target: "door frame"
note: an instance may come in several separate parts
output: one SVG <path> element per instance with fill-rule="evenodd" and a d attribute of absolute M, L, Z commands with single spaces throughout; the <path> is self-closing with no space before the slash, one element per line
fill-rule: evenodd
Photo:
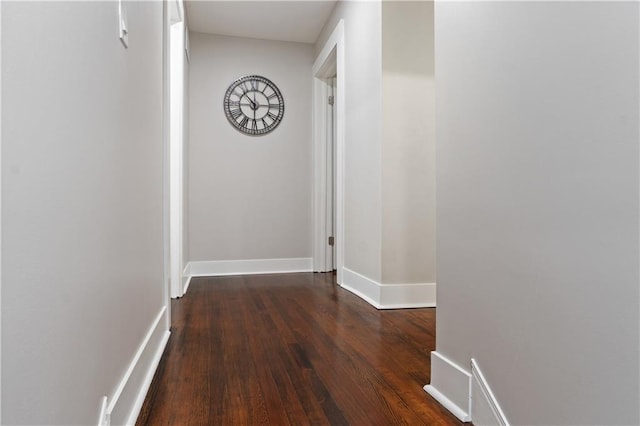
<path fill-rule="evenodd" d="M 171 0 L 169 4 L 169 11 L 166 23 L 167 27 L 165 52 L 166 58 L 165 62 L 166 78 L 165 82 L 166 98 L 165 119 L 167 136 L 165 153 L 166 157 L 165 164 L 165 200 L 166 230 L 165 245 L 166 249 L 165 262 L 166 284 L 170 298 L 182 297 L 186 289 L 183 282 L 184 262 L 183 244 L 184 238 L 183 231 L 184 217 L 184 143 L 184 112 L 185 108 L 184 77 L 185 72 L 183 55 L 186 55 L 186 26 L 183 0 Z"/>
<path fill-rule="evenodd" d="M 2 353 L 1 322 L 2 314 L 1 316 L 2 296 L 1 297 L 2 289 L 2 267 L 1 269 L 2 261 L 2 244 L 0 244 L 0 424 L 2 417 L 2 394 L 1 390 L 2 376 Z M 1 182 L 2 170 L 1 166 L 2 162 L 2 132 L 0 131 L 0 241 L 2 241 L 2 219 L 1 215 L 2 209 L 2 192 L 1 190 L 2 186 Z M 1 28 L 2 26 L 2 4 L 0 1 L 0 44 L 1 46 L 2 32 Z M 0 51 L 0 92 L 1 94 L 2 70 L 2 54 Z M 1 106 L 2 102 L 0 102 L 0 129 L 2 128 L 2 110 Z"/>
<path fill-rule="evenodd" d="M 326 226 L 327 218 L 327 165 L 332 159 L 327 158 L 326 144 L 329 136 L 327 130 L 328 115 L 326 106 L 329 90 L 328 78 L 332 76 L 334 67 L 337 82 L 335 92 L 335 110 L 336 187 L 336 207 L 335 240 L 337 283 L 342 284 L 344 260 L 344 198 L 345 152 L 345 40 L 344 21 L 340 19 L 315 61 L 312 69 L 313 91 L 313 162 L 314 168 L 313 191 L 313 264 L 315 272 L 326 272 L 327 258 L 328 231 Z"/>

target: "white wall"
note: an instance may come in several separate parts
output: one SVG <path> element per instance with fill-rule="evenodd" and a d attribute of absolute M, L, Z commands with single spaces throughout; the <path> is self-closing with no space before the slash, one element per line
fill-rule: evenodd
<path fill-rule="evenodd" d="M 435 99 L 434 54 L 433 2 L 384 1 L 382 5 L 382 65 L 383 131 L 382 156 L 382 283 L 435 283 Z"/>
<path fill-rule="evenodd" d="M 345 148 L 344 205 L 344 267 L 377 282 L 381 281 L 381 165 L 382 135 L 382 66 L 381 5 L 380 1 L 366 2 L 338 2 L 315 44 L 315 55 L 319 54 L 340 19 L 344 19 L 345 37 Z"/>
<path fill-rule="evenodd" d="M 130 34 L 128 50 L 118 40 L 117 2 L 2 2 L 2 424 L 95 424 L 103 394 L 111 401 L 140 344 L 165 304 L 163 287 L 162 176 L 163 165 L 162 118 L 162 3 L 126 2 Z M 126 421 L 149 364 L 146 350 L 113 411 L 113 425 Z M 150 344 L 157 344 L 155 333 Z"/>
<path fill-rule="evenodd" d="M 189 201 L 189 248 L 191 261 L 305 258 L 311 258 L 311 70 L 313 60 L 313 46 L 309 44 L 268 41 L 211 35 L 191 32 L 190 92 Z M 247 136 L 239 132 L 228 123 L 223 110 L 223 97 L 228 86 L 238 77 L 253 74 L 261 75 L 271 80 L 281 89 L 285 102 L 284 120 L 274 131 L 262 137 Z"/>
<path fill-rule="evenodd" d="M 511 424 L 608 424 L 638 424 L 639 378 L 638 174 L 639 170 L 639 5 L 634 2 L 437 2 L 436 7 L 437 143 L 438 289 L 437 352 L 468 369 L 471 356 L 477 360 Z"/>

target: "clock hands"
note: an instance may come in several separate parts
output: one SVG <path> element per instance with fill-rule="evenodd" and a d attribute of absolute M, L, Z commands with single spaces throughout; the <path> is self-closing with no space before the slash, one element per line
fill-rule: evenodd
<path fill-rule="evenodd" d="M 249 101 L 251 105 L 250 105 L 253 110 L 254 110 L 258 107 L 255 106 L 257 105 L 254 98 L 254 100 L 251 99 L 249 95 L 246 95 L 246 96 Z M 255 98 L 255 95 L 254 96 Z"/>

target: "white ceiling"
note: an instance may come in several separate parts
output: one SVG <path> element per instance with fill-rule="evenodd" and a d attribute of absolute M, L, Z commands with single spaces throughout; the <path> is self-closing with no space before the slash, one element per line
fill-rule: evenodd
<path fill-rule="evenodd" d="M 325 22 L 335 5 L 336 0 L 311 1 L 304 0 L 298 1 L 246 1 L 237 0 L 233 1 L 186 1 L 186 13 L 189 30 L 197 32 L 262 39 L 311 43 L 315 42 Z"/>

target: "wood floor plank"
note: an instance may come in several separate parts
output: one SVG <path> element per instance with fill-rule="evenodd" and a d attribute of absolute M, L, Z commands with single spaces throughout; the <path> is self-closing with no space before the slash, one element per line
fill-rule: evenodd
<path fill-rule="evenodd" d="M 301 346 L 292 329 L 290 324 L 294 324 L 297 322 L 287 323 L 282 315 L 283 311 L 279 305 L 269 295 L 265 295 L 261 300 L 263 300 L 262 305 L 271 312 L 270 317 L 273 322 L 273 328 L 282 331 L 277 336 L 288 353 L 286 367 L 286 371 L 289 376 L 302 405 L 308 420 L 310 424 L 320 424 L 327 423 L 328 419 L 325 414 L 327 406 L 326 399 L 330 396 L 320 392 L 323 396 L 320 401 L 313 392 L 317 377 L 309 360 L 305 349 Z M 329 407 L 330 414 L 334 415 L 333 407 Z M 268 338 L 273 338 L 272 334 L 267 334 Z"/>
<path fill-rule="evenodd" d="M 419 309 L 380 311 L 335 284 L 333 274 L 304 273 L 267 275 L 201 278 L 192 279 L 189 291 L 182 299 L 172 301 L 172 334 L 138 419 L 137 425 L 394 425 L 463 425 L 424 392 L 421 387 L 429 381 L 430 368 L 429 353 L 435 349 L 435 309 Z"/>
<path fill-rule="evenodd" d="M 334 335 L 334 344 L 340 350 L 341 359 L 337 362 L 339 370 L 345 377 L 355 377 L 359 378 L 358 388 L 370 390 L 375 398 L 368 402 L 374 405 L 366 411 L 367 415 L 375 413 L 376 417 L 366 419 L 370 421 L 377 421 L 377 411 L 384 410 L 386 416 L 390 418 L 393 424 L 400 424 L 407 421 L 411 424 L 424 424 L 421 420 L 407 407 L 390 386 L 395 375 L 387 368 L 392 365 L 397 370 L 401 370 L 395 363 L 393 356 L 397 352 L 395 347 L 386 347 L 382 345 L 371 346 L 372 337 L 366 333 L 366 327 L 359 331 L 355 317 L 344 318 L 344 327 L 334 328 L 333 324 L 317 319 L 318 323 L 327 326 Z M 388 373 L 385 379 L 379 376 L 381 371 Z M 339 380 L 336 391 L 345 386 Z M 314 313 L 310 311 L 310 316 Z"/>

